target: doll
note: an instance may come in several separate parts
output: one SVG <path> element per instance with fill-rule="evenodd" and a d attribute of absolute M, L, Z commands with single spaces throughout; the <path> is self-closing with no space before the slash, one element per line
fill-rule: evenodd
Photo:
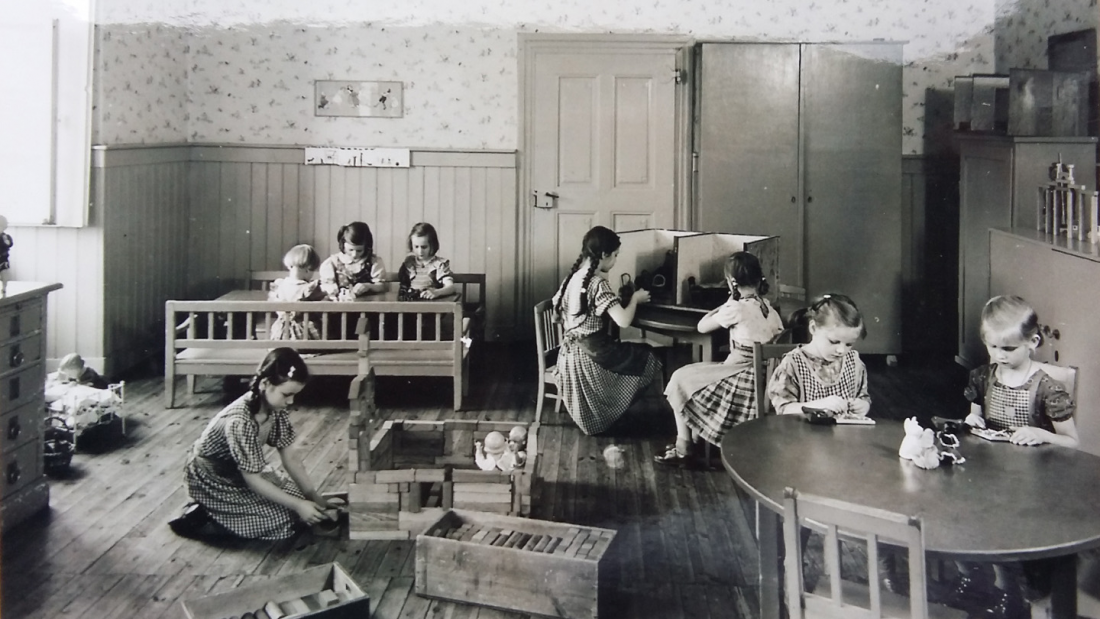
<path fill-rule="evenodd" d="M 13 241 L 10 235 L 6 233 L 8 222 L 5 216 L 0 215 L 0 296 L 6 293 L 6 285 L 10 278 L 10 250 L 13 245 Z"/>
<path fill-rule="evenodd" d="M 524 467 L 527 457 L 526 447 L 527 439 L 527 428 L 523 426 L 515 426 L 510 430 L 507 442 L 508 450 L 510 454 L 515 468 L 520 468 Z"/>
<path fill-rule="evenodd" d="M 480 470 L 511 470 L 511 458 L 506 459 L 507 449 L 507 441 L 502 433 L 494 431 L 487 434 L 484 441 L 475 441 L 475 460 Z"/>
<path fill-rule="evenodd" d="M 914 416 L 904 421 L 905 436 L 899 449 L 899 457 L 910 460 L 922 469 L 933 469 L 938 467 L 940 463 L 940 456 L 935 444 L 935 436 L 932 430 L 922 428 Z"/>

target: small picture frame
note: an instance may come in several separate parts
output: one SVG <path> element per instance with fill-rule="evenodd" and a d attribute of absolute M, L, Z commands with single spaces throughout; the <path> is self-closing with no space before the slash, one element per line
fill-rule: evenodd
<path fill-rule="evenodd" d="M 314 106 L 315 116 L 398 118 L 403 117 L 403 82 L 391 81 L 364 81 L 316 80 L 315 85 L 315 101 Z"/>

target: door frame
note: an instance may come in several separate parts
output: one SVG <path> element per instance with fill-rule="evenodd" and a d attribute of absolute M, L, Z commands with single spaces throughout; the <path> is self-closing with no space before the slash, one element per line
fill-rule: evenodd
<path fill-rule="evenodd" d="M 515 322 L 519 333 L 529 332 L 533 324 L 531 309 L 537 300 L 533 298 L 532 282 L 531 227 L 531 208 L 529 196 L 532 176 L 531 158 L 527 156 L 526 145 L 533 142 L 533 130 L 528 121 L 533 117 L 535 63 L 541 54 L 588 52 L 609 52 L 628 53 L 632 51 L 650 53 L 665 51 L 675 54 L 679 80 L 675 98 L 674 139 L 674 221 L 677 228 L 689 229 L 692 223 L 691 193 L 692 189 L 691 134 L 691 57 L 694 39 L 687 36 L 627 34 L 518 33 L 518 93 L 517 206 L 519 210 L 517 221 L 517 255 L 520 263 L 517 272 L 520 276 Z"/>

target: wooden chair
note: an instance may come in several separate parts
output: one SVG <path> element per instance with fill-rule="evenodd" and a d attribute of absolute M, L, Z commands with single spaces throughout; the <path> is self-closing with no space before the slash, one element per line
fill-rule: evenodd
<path fill-rule="evenodd" d="M 274 280 L 287 277 L 287 270 L 281 271 L 250 271 L 249 276 L 248 289 L 253 290 L 270 290 L 271 285 Z"/>
<path fill-rule="evenodd" d="M 966 612 L 937 605 L 931 605 L 927 602 L 923 527 L 920 518 L 799 492 L 788 487 L 784 494 L 785 587 L 790 618 L 823 617 L 841 619 L 857 619 L 953 617 L 966 618 Z M 829 596 L 804 591 L 800 528 L 804 525 L 825 529 L 824 555 L 829 581 Z M 883 588 L 877 573 L 880 539 L 907 547 L 910 580 L 908 600 Z M 848 539 L 857 538 L 867 541 L 868 582 L 867 586 L 840 580 L 840 535 Z"/>
<path fill-rule="evenodd" d="M 787 343 L 772 343 L 766 344 L 754 343 L 753 352 L 753 366 L 756 394 L 756 400 L 758 415 L 763 416 L 773 412 L 767 393 L 767 386 L 771 375 L 778 363 L 778 359 L 793 349 L 797 348 L 797 344 Z M 789 331 L 784 331 L 777 336 L 775 342 L 789 338 Z"/>
<path fill-rule="evenodd" d="M 554 373 L 557 355 L 560 348 L 563 331 L 562 324 L 557 319 L 551 298 L 537 303 L 534 308 L 534 313 L 539 380 L 535 418 L 535 423 L 541 423 L 541 418 L 544 401 L 547 397 L 555 399 L 555 413 L 560 411 L 562 403 L 560 393 L 546 393 L 547 384 L 553 385 L 556 391 L 559 389 Z"/>

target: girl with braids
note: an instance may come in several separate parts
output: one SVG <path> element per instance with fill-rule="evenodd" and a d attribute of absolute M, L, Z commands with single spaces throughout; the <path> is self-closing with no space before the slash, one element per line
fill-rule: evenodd
<path fill-rule="evenodd" d="M 582 243 L 582 251 L 553 298 L 553 306 L 563 322 L 564 333 L 556 368 L 556 377 L 563 402 L 581 431 L 589 435 L 601 433 L 611 426 L 627 409 L 638 394 L 660 376 L 661 365 L 647 345 L 621 342 L 610 334 L 608 321 L 612 320 L 621 327 L 630 326 L 637 306 L 650 300 L 649 291 L 638 289 L 624 308 L 606 280 L 607 272 L 615 265 L 620 244 L 619 236 L 608 228 L 597 226 L 587 232 Z"/>
<path fill-rule="evenodd" d="M 205 534 L 229 534 L 244 538 L 272 540 L 290 538 L 300 523 L 315 524 L 325 518 L 324 510 L 332 507 L 312 485 L 302 464 L 301 445 L 291 424 L 287 409 L 308 380 L 309 372 L 300 355 L 292 348 L 276 348 L 269 352 L 252 378 L 249 391 L 230 404 L 213 418 L 190 450 L 185 468 L 185 480 L 192 502 L 181 517 L 169 523 L 174 532 L 185 537 L 200 537 Z M 286 475 L 279 475 L 266 463 L 263 445 L 275 447 Z"/>
<path fill-rule="evenodd" d="M 734 425 L 757 417 L 754 375 L 752 361 L 754 342 L 769 342 L 782 331 L 783 325 L 778 313 L 763 296 L 768 293 L 769 287 L 758 258 L 749 252 L 736 252 L 725 261 L 724 271 L 732 295 L 726 303 L 702 317 L 697 326 L 699 333 L 709 333 L 723 328 L 729 330 L 730 354 L 723 363 L 701 362 L 682 367 L 673 374 L 665 393 L 674 413 L 677 430 L 676 442 L 654 458 L 658 464 L 683 465 L 688 463 L 695 442 L 700 437 L 712 444 L 719 444 L 726 431 Z"/>

